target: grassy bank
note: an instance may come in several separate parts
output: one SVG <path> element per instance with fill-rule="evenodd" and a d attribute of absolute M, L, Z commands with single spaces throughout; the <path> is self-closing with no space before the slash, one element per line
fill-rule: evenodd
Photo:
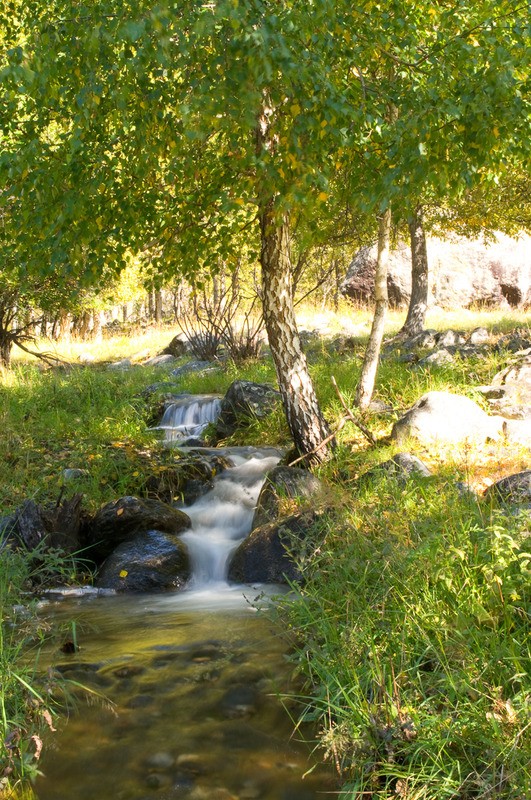
<path fill-rule="evenodd" d="M 306 693 L 300 700 L 302 717 L 317 719 L 322 741 L 320 756 L 332 759 L 344 782 L 344 798 L 427 800 L 524 800 L 531 795 L 531 748 L 529 624 L 531 609 L 528 532 L 529 516 L 506 513 L 458 490 L 461 481 L 479 492 L 496 479 L 529 467 L 529 453 L 494 443 L 475 449 L 460 447 L 414 451 L 431 467 L 434 477 L 401 485 L 382 478 L 359 485 L 358 476 L 398 450 L 385 439 L 395 418 L 429 389 L 449 389 L 482 402 L 474 387 L 488 383 L 507 360 L 503 353 L 491 353 L 429 370 L 414 370 L 392 358 L 381 362 L 376 397 L 394 408 L 392 413 L 368 415 L 366 422 L 380 441 L 370 448 L 357 427 L 346 425 L 339 435 L 335 458 L 321 469 L 326 511 L 315 531 L 311 558 L 304 565 L 307 581 L 302 592 L 281 609 L 297 648 L 296 667 L 306 679 Z M 177 331 L 169 328 L 92 344 L 74 343 L 58 351 L 73 366 L 43 371 L 33 360 L 15 360 L 13 370 L 1 376 L 0 516 L 8 514 L 29 497 L 42 504 L 55 503 L 60 495 L 82 490 L 89 511 L 118 496 L 138 493 L 159 446 L 157 434 L 149 430 L 154 405 L 141 392 L 151 384 L 173 380 L 166 369 L 140 366 L 141 360 L 160 351 Z M 0 587 L 2 609 L 3 763 L 7 778 L 36 768 L 40 726 L 49 724 L 47 712 L 54 693 L 44 698 L 37 674 L 22 654 L 44 634 L 27 617 L 14 616 L 13 608 L 26 602 L 24 593 L 42 579 L 36 572 L 50 565 L 3 553 Z M 351 336 L 346 347 L 330 348 L 315 338 L 307 348 L 310 367 L 324 412 L 334 428 L 344 412 L 330 379 L 333 374 L 346 403 L 352 406 L 370 315 L 361 310 L 326 317 L 327 330 Z M 176 384 L 180 391 L 223 393 L 236 378 L 275 383 L 274 370 L 269 358 L 243 366 L 225 365 L 209 372 L 182 376 Z M 468 329 L 484 324 L 496 336 L 526 324 L 525 317 L 468 313 L 428 318 L 430 327 Z M 265 424 L 258 421 L 232 438 L 235 444 L 289 444 L 288 430 L 280 412 Z M 109 371 L 104 362 L 126 357 L 139 364 L 124 372 Z M 63 481 L 65 468 L 85 469 L 87 473 L 72 486 Z M 9 736 L 21 730 L 25 745 L 12 760 Z M 300 325 L 312 330 L 316 317 L 301 311 Z M 391 315 L 388 333 L 398 330 L 402 319 Z M 95 361 L 85 367 L 79 359 L 88 353 Z"/>

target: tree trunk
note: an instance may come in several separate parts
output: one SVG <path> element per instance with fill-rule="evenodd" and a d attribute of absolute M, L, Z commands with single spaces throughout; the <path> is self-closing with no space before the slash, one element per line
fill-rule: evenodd
<path fill-rule="evenodd" d="M 423 225 L 423 210 L 420 205 L 415 210 L 409 222 L 411 249 L 412 273 L 412 291 L 406 320 L 400 333 L 410 336 L 415 335 L 423 331 L 425 326 L 425 320 L 428 302 L 428 281 L 429 269 L 425 233 Z"/>
<path fill-rule="evenodd" d="M 260 211 L 261 241 L 261 259 L 264 319 L 288 423 L 295 446 L 301 455 L 308 455 L 308 462 L 318 463 L 326 460 L 330 453 L 329 446 L 319 446 L 329 434 L 329 428 L 321 413 L 302 349 L 296 325 L 292 295 L 289 231 L 287 218 L 277 221 L 273 208 L 273 202 L 269 201 Z"/>
<path fill-rule="evenodd" d="M 365 352 L 360 379 L 357 389 L 356 399 L 358 407 L 362 410 L 366 410 L 370 404 L 374 388 L 381 346 L 383 338 L 386 313 L 388 305 L 387 277 L 391 224 L 391 211 L 389 207 L 383 214 L 379 222 L 378 243 L 378 254 L 375 281 L 375 307 L 371 331 Z"/>
<path fill-rule="evenodd" d="M 4 368 L 9 369 L 10 367 L 11 356 L 11 352 L 13 344 L 12 338 L 8 336 L 5 337 L 0 334 L 0 368 Z"/>
<path fill-rule="evenodd" d="M 157 324 L 161 324 L 163 319 L 163 302 L 162 291 L 158 288 L 154 293 L 155 315 L 155 320 Z"/>

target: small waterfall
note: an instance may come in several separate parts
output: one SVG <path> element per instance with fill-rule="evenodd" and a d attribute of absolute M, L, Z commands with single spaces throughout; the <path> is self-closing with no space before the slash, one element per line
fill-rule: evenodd
<path fill-rule="evenodd" d="M 215 421 L 220 414 L 221 398 L 210 395 L 198 396 L 185 395 L 166 407 L 161 423 L 158 428 L 164 431 L 165 442 L 169 444 L 178 443 L 187 439 L 199 437 L 208 424 Z"/>
<path fill-rule="evenodd" d="M 281 454 L 273 448 L 228 448 L 220 451 L 234 465 L 220 474 L 215 480 L 213 488 L 193 504 L 183 508 L 192 520 L 192 527 L 181 536 L 189 551 L 192 564 L 192 579 L 190 588 L 194 590 L 213 589 L 222 589 L 227 585 L 226 578 L 230 557 L 241 541 L 249 533 L 256 504 L 267 471 L 277 464 Z"/>

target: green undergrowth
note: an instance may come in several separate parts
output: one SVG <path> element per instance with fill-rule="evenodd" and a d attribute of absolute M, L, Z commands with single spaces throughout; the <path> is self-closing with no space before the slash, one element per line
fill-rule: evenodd
<path fill-rule="evenodd" d="M 381 479 L 343 497 L 343 504 L 318 524 L 313 558 L 305 563 L 306 582 L 301 592 L 282 603 L 281 615 L 293 634 L 297 649 L 296 664 L 306 679 L 306 693 L 301 699 L 301 719 L 318 721 L 324 755 L 334 763 L 343 782 L 341 797 L 349 800 L 407 798 L 412 800 L 473 799 L 525 800 L 531 793 L 531 720 L 530 631 L 531 608 L 529 516 L 506 513 L 460 495 L 453 481 L 442 477 L 399 484 Z"/>
<path fill-rule="evenodd" d="M 434 478 L 401 484 L 383 479 L 357 481 L 369 468 L 393 456 L 399 447 L 388 439 L 394 420 L 427 390 L 452 390 L 484 403 L 474 387 L 488 383 L 507 362 L 507 353 L 491 353 L 429 370 L 398 362 L 396 354 L 382 358 L 375 394 L 390 410 L 365 414 L 362 419 L 379 441 L 371 447 L 360 429 L 350 422 L 339 431 L 333 458 L 319 470 L 325 488 L 319 502 L 322 512 L 302 566 L 307 579 L 303 591 L 282 602 L 280 611 L 297 647 L 296 667 L 307 679 L 300 715 L 319 724 L 323 755 L 332 760 L 342 778 L 344 800 L 527 800 L 531 795 L 529 618 L 531 611 L 528 531 L 529 517 L 507 514 L 455 489 L 459 482 L 480 490 L 500 477 L 528 467 L 528 454 L 493 443 L 482 449 L 412 450 L 430 465 Z M 8 515 L 29 497 L 44 505 L 81 491 L 87 511 L 125 494 L 141 494 L 148 474 L 179 454 L 161 450 L 159 434 L 153 430 L 164 394 L 178 392 L 223 394 L 235 379 L 277 384 L 270 357 L 242 365 L 221 362 L 202 372 L 173 377 L 167 368 L 140 367 L 117 373 L 100 364 L 43 370 L 30 361 L 16 362 L 13 371 L 0 375 L 0 517 Z M 35 664 L 44 632 L 36 622 L 27 591 L 38 586 L 62 556 L 51 552 L 36 560 L 3 549 L 0 573 L 2 717 L 2 768 L 11 786 L 37 768 L 42 729 L 50 725 L 55 689 L 43 683 Z M 354 339 L 341 351 L 319 343 L 308 346 L 308 361 L 321 406 L 333 431 L 339 427 L 347 406 L 354 409 L 354 394 L 363 354 L 363 339 Z M 256 419 L 225 443 L 290 447 L 289 432 L 281 409 L 264 420 Z M 141 342 L 124 339 L 101 350 L 117 358 L 131 357 L 149 342 L 145 335 Z M 446 323 L 444 327 L 470 329 L 486 322 L 468 312 L 466 324 Z M 74 484 L 65 483 L 64 469 L 86 470 Z M 512 329 L 501 317 L 496 323 L 499 334 Z M 71 560 L 63 580 L 77 580 Z M 161 332 L 148 351 L 161 350 Z M 337 379 L 339 397 L 330 377 Z"/>

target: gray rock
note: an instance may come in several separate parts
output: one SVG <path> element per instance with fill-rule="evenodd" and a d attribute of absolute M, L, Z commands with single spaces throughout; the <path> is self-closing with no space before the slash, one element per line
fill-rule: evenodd
<path fill-rule="evenodd" d="M 140 499 L 129 495 L 110 502 L 101 508 L 87 525 L 84 531 L 84 545 L 89 548 L 88 554 L 97 564 L 109 556 L 120 543 L 133 539 L 137 534 L 151 530 L 155 530 L 171 534 L 178 534 L 190 527 L 191 521 L 185 513 L 156 499 Z"/>
<path fill-rule="evenodd" d="M 473 401 L 466 397 L 445 392 L 429 392 L 421 397 L 409 411 L 392 427 L 391 439 L 401 442 L 413 438 L 425 444 L 430 444 L 435 442 L 446 443 L 484 442 L 488 439 L 499 439 L 502 434 L 503 419 L 499 417 L 491 417 Z"/>
<path fill-rule="evenodd" d="M 417 477 L 424 478 L 431 477 L 432 473 L 422 460 L 410 453 L 405 452 L 397 454 L 390 459 L 377 465 L 359 477 L 359 481 L 375 478 L 382 474 L 386 474 L 395 478 L 400 482 L 404 482 L 413 477 Z"/>
<path fill-rule="evenodd" d="M 510 504 L 522 505 L 526 507 L 531 507 L 531 470 L 524 470 L 524 471 L 508 476 L 498 481 L 492 485 L 485 491 L 484 496 L 488 499 L 501 501 Z"/>
<path fill-rule="evenodd" d="M 202 372 L 204 373 L 214 371 L 219 368 L 217 366 L 213 366 L 211 362 L 203 360 L 193 360 L 171 371 L 171 376 L 180 377 L 190 372 Z"/>
<path fill-rule="evenodd" d="M 483 327 L 478 327 L 473 330 L 470 334 L 468 338 L 468 343 L 472 345 L 484 344 L 489 341 L 490 335 L 487 329 Z"/>
<path fill-rule="evenodd" d="M 66 483 L 70 482 L 74 482 L 90 475 L 89 470 L 80 468 L 67 468 L 63 470 L 63 481 Z"/>
<path fill-rule="evenodd" d="M 253 519 L 251 529 L 255 528 L 278 519 L 283 500 L 299 498 L 311 498 L 321 491 L 322 484 L 312 473 L 300 468 L 285 466 L 276 466 L 267 473 L 265 481 L 260 493 Z"/>
<path fill-rule="evenodd" d="M 247 381 L 235 381 L 230 386 L 221 403 L 221 409 L 216 425 L 217 436 L 224 437 L 230 435 L 243 423 L 247 420 L 266 417 L 281 405 L 281 394 L 269 384 L 260 384 Z"/>
<path fill-rule="evenodd" d="M 318 517 L 312 512 L 289 517 L 280 521 L 267 524 L 253 530 L 237 549 L 230 564 L 228 575 L 229 581 L 240 583 L 280 583 L 301 582 L 302 574 L 296 562 L 300 553 L 303 557 L 306 549 L 305 543 L 308 533 Z"/>
<path fill-rule="evenodd" d="M 160 354 L 150 358 L 143 362 L 144 366 L 154 367 L 161 366 L 165 366 L 169 364 L 173 364 L 177 360 L 175 356 L 168 354 Z"/>
<path fill-rule="evenodd" d="M 130 359 L 126 358 L 108 365 L 107 369 L 115 371 L 126 371 L 132 368 L 133 365 Z"/>
<path fill-rule="evenodd" d="M 178 537 L 155 530 L 150 530 L 139 534 L 129 541 L 121 543 L 106 560 L 101 567 L 96 585 L 103 588 L 112 589 L 118 592 L 147 592 L 183 588 L 190 576 L 190 565 L 187 551 L 185 546 Z"/>
<path fill-rule="evenodd" d="M 454 346 L 465 341 L 463 337 L 455 331 L 451 330 L 444 331 L 436 335 L 435 339 L 438 346 L 442 347 Z"/>
<path fill-rule="evenodd" d="M 442 366 L 451 363 L 455 360 L 453 355 L 445 348 L 442 348 L 431 353 L 418 361 L 418 366 L 423 367 Z"/>

